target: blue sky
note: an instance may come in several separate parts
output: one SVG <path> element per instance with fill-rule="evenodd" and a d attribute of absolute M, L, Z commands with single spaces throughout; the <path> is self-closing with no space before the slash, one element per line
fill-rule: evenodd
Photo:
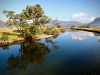
<path fill-rule="evenodd" d="M 4 10 L 12 10 L 16 12 L 16 13 L 20 13 L 23 9 L 25 9 L 27 5 L 33 5 L 33 6 L 37 4 L 40 4 L 44 11 L 45 11 L 45 15 L 46 15 L 52 18 L 53 19 L 57 18 L 58 16 L 58 20 L 71 21 L 76 21 L 85 22 L 85 23 L 93 21 L 94 19 L 95 18 L 100 16 L 100 0 L 0 0 L 0 20 L 6 21 L 7 19 L 3 13 L 1 12 Z"/>

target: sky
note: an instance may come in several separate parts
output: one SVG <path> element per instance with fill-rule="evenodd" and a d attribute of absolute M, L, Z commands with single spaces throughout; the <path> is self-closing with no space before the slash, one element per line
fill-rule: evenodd
<path fill-rule="evenodd" d="M 12 10 L 16 12 L 16 14 L 17 14 L 21 13 L 23 9 L 25 9 L 27 5 L 29 5 L 33 6 L 37 4 L 40 4 L 42 8 L 45 12 L 45 15 L 49 16 L 50 18 L 55 19 L 57 18 L 58 20 L 67 21 L 79 21 L 84 23 L 88 23 L 93 21 L 95 18 L 100 17 L 100 0 L 0 0 L 0 20 L 7 21 L 7 20 L 6 16 L 1 12 L 4 10 Z"/>

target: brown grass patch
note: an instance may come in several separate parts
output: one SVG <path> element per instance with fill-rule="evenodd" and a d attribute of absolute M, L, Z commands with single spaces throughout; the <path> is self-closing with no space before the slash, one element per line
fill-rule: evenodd
<path fill-rule="evenodd" d="M 9 28 L 0 28 L 0 33 L 5 32 L 10 32 L 10 33 L 14 31 L 12 30 L 17 30 L 17 28 L 11 28 L 13 29 Z"/>

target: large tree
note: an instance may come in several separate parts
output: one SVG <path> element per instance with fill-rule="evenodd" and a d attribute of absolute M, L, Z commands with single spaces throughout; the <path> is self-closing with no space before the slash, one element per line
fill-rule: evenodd
<path fill-rule="evenodd" d="M 49 16 L 44 15 L 44 11 L 39 4 L 34 5 L 36 6 L 27 6 L 25 10 L 23 10 L 23 12 L 28 19 L 28 20 L 31 19 L 33 20 L 33 24 L 36 25 L 43 25 L 50 22 L 51 19 L 47 17 Z"/>
<path fill-rule="evenodd" d="M 20 33 L 22 37 L 27 38 L 32 38 L 32 36 L 36 34 L 38 29 L 37 27 L 39 26 L 43 26 L 47 23 L 49 23 L 51 19 L 47 16 L 45 14 L 44 16 L 44 11 L 39 4 L 34 5 L 36 6 L 27 6 L 26 9 L 25 9 L 19 14 L 15 14 L 15 12 L 13 11 L 4 10 L 3 13 L 6 14 L 6 15 L 8 19 L 5 24 L 6 24 L 7 27 L 10 27 L 15 26 L 18 30 Z M 28 23 L 27 20 L 33 20 L 33 23 Z"/>

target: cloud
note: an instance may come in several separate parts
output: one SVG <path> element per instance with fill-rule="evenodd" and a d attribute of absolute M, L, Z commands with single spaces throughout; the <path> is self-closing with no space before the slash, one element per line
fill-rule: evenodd
<path fill-rule="evenodd" d="M 99 16 L 100 18 L 100 15 Z"/>
<path fill-rule="evenodd" d="M 96 18 L 94 17 L 88 17 L 88 14 L 81 12 L 82 13 L 77 13 L 72 15 L 71 20 L 73 20 L 82 22 L 87 23 L 91 22 Z"/>

